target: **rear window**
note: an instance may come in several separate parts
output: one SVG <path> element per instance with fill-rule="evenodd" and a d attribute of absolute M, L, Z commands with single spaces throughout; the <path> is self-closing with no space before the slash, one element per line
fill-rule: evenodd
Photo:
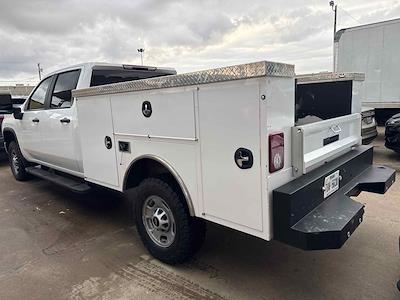
<path fill-rule="evenodd" d="M 72 96 L 71 91 L 76 88 L 79 78 L 80 70 L 76 70 L 58 74 L 57 78 L 53 93 L 51 99 L 50 107 L 53 109 L 58 108 L 68 108 L 72 106 Z"/>
<path fill-rule="evenodd" d="M 144 79 L 153 77 L 157 77 L 176 74 L 176 72 L 172 70 L 157 70 L 156 68 L 138 67 L 122 67 L 95 67 L 92 72 L 91 83 L 90 87 L 96 86 L 115 83 L 129 81 Z"/>
<path fill-rule="evenodd" d="M 295 114 L 295 121 L 296 125 L 303 125 L 351 114 L 352 104 L 352 81 L 337 81 L 335 82 L 305 83 L 297 84 L 296 87 Z"/>

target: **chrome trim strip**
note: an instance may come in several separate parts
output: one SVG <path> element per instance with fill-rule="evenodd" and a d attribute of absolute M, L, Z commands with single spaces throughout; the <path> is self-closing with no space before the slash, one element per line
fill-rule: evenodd
<path fill-rule="evenodd" d="M 182 179 L 177 172 L 168 162 L 161 158 L 155 155 L 147 154 L 146 155 L 142 155 L 134 159 L 130 164 L 127 169 L 128 170 L 130 171 L 132 166 L 138 161 L 146 158 L 154 160 L 158 162 L 168 169 L 168 170 L 173 176 L 178 183 L 184 195 L 188 208 L 189 212 L 191 216 L 195 216 L 195 212 L 191 197 L 187 188 Z M 127 178 L 126 173 L 125 174 L 123 184 L 123 190 L 125 191 L 126 182 Z"/>
<path fill-rule="evenodd" d="M 71 92 L 74 97 L 80 97 L 102 95 L 129 92 L 175 87 L 197 85 L 235 80 L 246 79 L 265 76 L 274 77 L 295 77 L 294 65 L 264 61 L 238 65 L 219 68 L 183 74 L 158 77 L 118 83 L 75 90 Z"/>

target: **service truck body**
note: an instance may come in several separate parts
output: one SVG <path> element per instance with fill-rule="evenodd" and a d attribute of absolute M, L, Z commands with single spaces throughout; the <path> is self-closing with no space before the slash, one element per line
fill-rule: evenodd
<path fill-rule="evenodd" d="M 193 207 L 192 213 L 196 216 L 269 240 L 273 238 L 273 190 L 331 161 L 360 144 L 361 120 L 361 96 L 357 88 L 364 75 L 352 74 L 327 78 L 333 85 L 347 84 L 341 99 L 337 99 L 336 107 L 343 102 L 345 107 L 337 111 L 319 109 L 321 119 L 311 124 L 295 126 L 295 87 L 293 66 L 267 62 L 249 64 L 147 80 L 140 82 L 130 82 L 75 91 L 80 129 L 85 175 L 86 180 L 123 191 L 127 172 L 135 160 L 146 157 L 162 158 L 179 175 L 190 198 L 189 207 Z M 272 173 L 270 168 L 275 159 L 270 160 L 271 142 L 268 138 L 280 132 L 284 149 L 282 169 Z M 234 163 L 234 153 L 239 149 L 247 149 L 253 163 L 251 168 L 242 169 Z M 147 100 L 151 105 L 153 113 L 149 118 L 143 117 L 142 107 Z M 115 147 L 113 152 L 103 146 L 104 136 L 111 136 Z M 129 144 L 130 151 L 119 151 L 120 142 Z M 325 107 L 321 94 L 315 101 Z M 324 140 L 337 136 L 337 140 L 323 144 Z M 314 83 L 322 80 L 315 77 L 307 82 Z M 101 118 L 90 119 L 91 113 Z"/>
<path fill-rule="evenodd" d="M 397 19 L 388 21 L 343 29 L 338 31 L 335 36 L 335 72 L 360 72 L 365 73 L 365 80 L 363 105 L 378 109 L 378 112 L 383 109 L 395 111 L 400 109 L 400 42 L 400 19 Z"/>
<path fill-rule="evenodd" d="M 161 260 L 174 263 L 181 260 L 179 246 L 181 233 L 180 226 L 196 227 L 193 220 L 208 220 L 267 240 L 276 239 L 305 250 L 340 248 L 361 222 L 364 210 L 362 205 L 349 198 L 363 190 L 384 193 L 394 181 L 394 171 L 388 168 L 372 166 L 372 148 L 361 146 L 360 123 L 361 100 L 356 88 L 363 78 L 360 74 L 332 75 L 328 78 L 307 77 L 296 85 L 293 65 L 263 61 L 253 63 L 190 73 L 137 80 L 73 90 L 74 115 L 66 126 L 73 126 L 78 141 L 72 141 L 81 151 L 76 162 L 77 172 L 66 166 L 58 170 L 84 178 L 84 182 L 99 185 L 122 192 L 138 189 L 136 196 L 143 205 L 136 208 L 138 230 L 149 251 Z M 19 142 L 19 120 L 7 118 L 2 129 L 5 133 L 14 131 Z M 15 175 L 14 159 L 18 159 L 18 148 L 8 139 L 12 169 Z M 324 109 L 324 99 L 336 91 L 334 109 Z M 25 171 L 45 178 L 41 166 L 29 166 Z M 174 197 L 180 197 L 183 209 L 175 208 Z M 181 246 L 189 253 L 194 248 Z M 167 188 L 169 184 L 177 194 Z M 306 119 L 299 125 L 299 119 Z M 37 162 L 30 157 L 28 161 Z"/>

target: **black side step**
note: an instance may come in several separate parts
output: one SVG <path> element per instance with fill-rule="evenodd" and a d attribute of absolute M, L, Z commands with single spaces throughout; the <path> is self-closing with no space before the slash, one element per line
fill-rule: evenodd
<path fill-rule="evenodd" d="M 273 191 L 274 238 L 280 241 L 305 250 L 337 249 L 341 247 L 361 223 L 365 206 L 353 200 L 348 196 L 356 196 L 362 191 L 384 194 L 395 180 L 395 170 L 386 167 L 372 165 L 373 157 L 373 147 L 360 146 L 355 149 L 325 165 Z M 325 177 L 331 174 L 339 169 L 341 178 L 339 190 L 325 199 L 323 189 Z"/>
<path fill-rule="evenodd" d="M 27 173 L 31 174 L 35 176 L 49 181 L 64 187 L 78 193 L 85 193 L 89 191 L 91 189 L 89 185 L 85 183 L 78 179 L 73 179 L 73 178 L 60 175 L 52 171 L 48 171 L 43 169 L 39 167 L 29 167 L 25 169 Z"/>

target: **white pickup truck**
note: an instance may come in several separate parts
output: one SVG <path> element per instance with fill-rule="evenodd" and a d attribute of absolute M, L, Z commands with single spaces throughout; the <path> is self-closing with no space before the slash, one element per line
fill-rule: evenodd
<path fill-rule="evenodd" d="M 293 65 L 262 61 L 253 63 L 177 75 L 173 69 L 112 65 L 84 64 L 59 71 L 44 78 L 22 106 L 4 119 L 2 129 L 12 171 L 17 180 L 25 180 L 34 175 L 62 185 L 78 192 L 86 192 L 95 184 L 125 193 L 133 200 L 138 232 L 150 253 L 162 261 L 173 264 L 187 260 L 200 246 L 205 234 L 205 219 L 269 241 L 274 239 L 305 250 L 340 248 L 363 220 L 364 206 L 350 198 L 364 191 L 385 193 L 395 179 L 395 172 L 390 168 L 372 165 L 373 149 L 361 145 L 360 123 L 361 95 L 353 87 L 362 83 L 363 74 L 332 74 L 327 78 L 305 78 L 296 83 Z M 326 97 L 330 97 L 329 108 L 323 103 Z M 8 104 L 3 100 L 3 111 L 7 112 Z"/>

